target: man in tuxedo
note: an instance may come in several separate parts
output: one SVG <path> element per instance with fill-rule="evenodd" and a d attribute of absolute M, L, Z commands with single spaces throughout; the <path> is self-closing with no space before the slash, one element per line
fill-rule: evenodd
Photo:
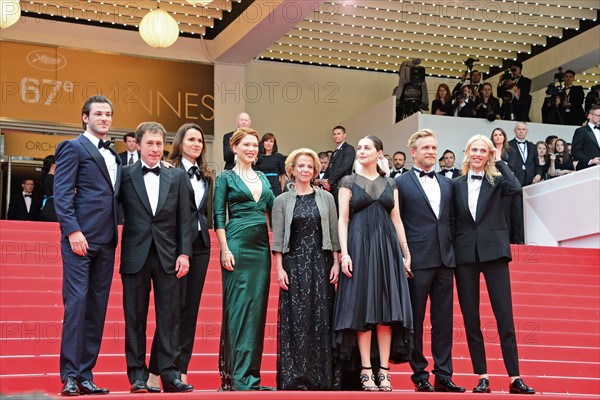
<path fill-rule="evenodd" d="M 502 120 L 517 121 L 523 121 L 528 122 L 530 121 L 529 114 L 531 103 L 531 96 L 523 96 L 518 85 L 514 83 L 512 83 L 507 86 L 505 96 L 501 107 L 500 108 L 500 115 Z"/>
<path fill-rule="evenodd" d="M 11 198 L 7 215 L 7 220 L 37 221 L 38 219 L 41 206 L 41 199 L 33 195 L 34 185 L 34 180 L 30 178 L 23 178 L 21 185 L 22 191 Z"/>
<path fill-rule="evenodd" d="M 481 91 L 483 83 L 481 80 L 481 75 L 480 71 L 476 70 L 472 70 L 470 74 L 470 84 L 472 88 L 474 97 L 481 97 Z M 468 73 L 465 71 L 461 77 L 460 82 L 456 85 L 452 91 L 452 95 L 454 96 L 461 91 L 465 82 L 467 78 Z"/>
<path fill-rule="evenodd" d="M 182 286 L 179 280 L 188 273 L 191 244 L 189 191 L 187 187 L 187 174 L 179 168 L 161 168 L 160 164 L 163 154 L 166 132 L 163 126 L 155 122 L 140 123 L 136 131 L 136 139 L 141 158 L 136 164 L 123 168 L 120 198 L 124 213 L 120 270 L 123 287 L 123 302 L 125 321 L 125 352 L 131 393 L 148 393 L 147 381 L 149 373 L 146 361 L 146 326 L 151 285 L 154 290 L 154 301 L 156 313 L 157 364 L 165 392 L 189 392 L 194 388 L 180 380 L 181 374 L 177 367 L 177 357 L 180 353 L 179 330 Z"/>
<path fill-rule="evenodd" d="M 135 132 L 129 132 L 123 136 L 123 140 L 126 145 L 126 151 L 119 153 L 122 163 L 122 165 L 131 165 L 135 163 L 139 158 L 139 153 L 137 150 L 137 145 L 135 136 Z"/>
<path fill-rule="evenodd" d="M 597 104 L 593 105 L 588 113 L 588 124 L 575 130 L 572 142 L 572 156 L 578 161 L 577 170 L 581 170 L 594 165 L 600 165 L 600 105 Z"/>
<path fill-rule="evenodd" d="M 503 98 L 508 87 L 512 83 L 516 84 L 519 87 L 521 96 L 526 97 L 530 97 L 531 83 L 531 79 L 522 76 L 522 70 L 523 66 L 520 61 L 515 60 L 510 63 L 510 75 L 506 80 L 504 74 L 500 74 L 499 83 L 497 89 L 497 98 Z"/>
<path fill-rule="evenodd" d="M 327 152 L 323 151 L 318 153 L 319 160 L 321 165 L 321 169 L 318 176 L 313 181 L 314 185 L 322 188 L 321 180 L 324 176 L 329 164 L 329 156 Z"/>
<path fill-rule="evenodd" d="M 460 117 L 473 117 L 473 113 L 475 98 L 473 95 L 473 89 L 471 85 L 463 85 L 462 88 L 462 94 L 461 91 L 454 95 L 454 99 L 452 101 L 453 107 L 453 111 L 452 115 Z"/>
<path fill-rule="evenodd" d="M 113 107 L 109 99 L 103 96 L 98 95 L 90 97 L 84 104 L 81 115 L 84 133 L 76 138 L 60 143 L 56 150 L 56 164 L 54 184 L 55 208 L 61 231 L 61 252 L 63 264 L 63 295 L 64 311 L 60 358 L 60 374 L 63 385 L 61 395 L 72 396 L 82 394 L 107 394 L 109 390 L 97 387 L 93 380 L 92 370 L 96 363 L 101 343 L 111 282 L 113 277 L 115 250 L 118 241 L 117 224 L 117 203 L 121 170 L 121 160 L 105 139 L 112 123 Z"/>
<path fill-rule="evenodd" d="M 399 210 L 405 229 L 411 256 L 411 269 L 414 275 L 409 281 L 414 327 L 414 347 L 410 364 L 413 371 L 412 380 L 418 392 L 465 392 L 464 388 L 452 383 L 452 373 L 453 289 L 455 261 L 451 233 L 454 214 L 452 183 L 449 179 L 434 172 L 437 156 L 437 140 L 433 130 L 423 129 L 411 135 L 407 144 L 414 162 L 414 166 L 410 171 L 395 178 L 398 191 Z M 428 363 L 423 353 L 424 322 L 428 297 L 430 301 L 431 341 L 435 380 L 434 387 L 429 382 Z"/>
<path fill-rule="evenodd" d="M 450 179 L 457 178 L 455 177 L 461 176 L 461 171 L 455 167 L 455 154 L 450 150 L 445 150 L 442 156 L 439 160 L 442 170 L 438 173 Z"/>
<path fill-rule="evenodd" d="M 230 170 L 234 167 L 235 163 L 235 155 L 232 150 L 230 146 L 230 140 L 235 130 L 225 134 L 223 138 L 223 158 L 225 162 L 225 170 Z M 252 122 L 248 113 L 242 112 L 236 116 L 236 125 L 237 129 L 242 128 L 250 128 Z"/>
<path fill-rule="evenodd" d="M 542 172 L 537 155 L 537 150 L 535 144 L 527 141 L 528 128 L 526 122 L 518 122 L 514 127 L 515 138 L 509 141 L 509 146 L 514 149 L 516 156 L 514 162 L 515 168 L 514 173 L 521 186 L 526 186 L 541 181 Z M 523 244 L 525 242 L 524 231 L 523 200 L 521 193 L 511 198 L 511 214 L 510 212 L 511 227 L 510 231 L 511 243 Z"/>
<path fill-rule="evenodd" d="M 335 126 L 332 131 L 333 139 L 336 145 L 336 149 L 331 158 L 327 169 L 321 182 L 325 190 L 330 191 L 334 197 L 336 205 L 338 200 L 337 196 L 339 187 L 339 182 L 341 178 L 352 173 L 352 170 L 355 157 L 355 148 L 346 142 L 346 129 L 342 126 Z"/>
<path fill-rule="evenodd" d="M 408 171 L 405 167 L 406 154 L 402 151 L 398 151 L 393 154 L 392 163 L 392 168 L 390 172 L 390 178 L 394 178 Z"/>
<path fill-rule="evenodd" d="M 583 87 L 578 85 L 573 85 L 575 73 L 573 70 L 567 70 L 564 74 L 564 93 L 562 96 L 560 106 L 560 112 L 563 117 L 563 125 L 573 125 L 580 126 L 585 120 L 585 113 L 583 107 L 583 105 L 585 98 Z"/>

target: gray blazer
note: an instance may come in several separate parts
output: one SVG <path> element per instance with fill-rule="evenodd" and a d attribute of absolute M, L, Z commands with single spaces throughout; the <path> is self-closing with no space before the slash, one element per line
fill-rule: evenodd
<path fill-rule="evenodd" d="M 272 211 L 272 223 L 273 235 L 272 252 L 276 252 L 285 253 L 289 252 L 289 248 L 290 232 L 294 209 L 296 202 L 297 192 L 293 189 L 283 193 L 275 199 Z M 337 214 L 333 195 L 325 190 L 315 188 L 315 198 L 318 210 L 321 217 L 321 223 L 323 235 L 323 240 L 322 249 L 336 252 L 340 251 L 340 246 L 338 237 Z"/>

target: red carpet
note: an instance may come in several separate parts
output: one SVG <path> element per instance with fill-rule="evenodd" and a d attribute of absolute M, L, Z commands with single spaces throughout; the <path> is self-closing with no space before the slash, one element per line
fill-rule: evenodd
<path fill-rule="evenodd" d="M 521 373 L 526 382 L 546 398 L 558 398 L 566 396 L 597 397 L 600 393 L 600 250 L 515 246 L 513 250 L 514 262 L 510 264 Z M 1 221 L 0 302 L 0 392 L 7 394 L 33 390 L 57 395 L 61 387 L 58 368 L 62 311 L 61 270 L 58 224 Z M 219 383 L 217 360 L 221 310 L 221 288 L 217 246 L 213 241 L 213 253 L 201 306 L 194 355 L 190 368 L 189 380 L 197 390 L 191 394 L 172 395 L 164 394 L 157 397 L 170 399 L 205 397 L 234 398 L 242 397 L 315 399 L 325 397 L 333 399 L 365 398 L 361 392 L 321 393 L 288 392 L 216 393 Z M 95 374 L 95 382 L 111 389 L 110 399 L 129 398 L 124 353 L 124 328 L 117 252 L 116 266 L 102 348 Z M 508 381 L 502 360 L 496 329 L 488 299 L 486 294 L 482 298 L 482 317 L 493 398 L 515 398 L 507 395 Z M 272 278 L 262 372 L 263 384 L 275 386 L 276 330 L 278 287 Z M 454 381 L 470 390 L 476 382 L 469 359 L 460 312 L 455 295 Z M 388 398 L 411 398 L 432 397 L 447 399 L 476 395 L 419 394 L 412 392 L 409 365 L 393 366 L 394 392 L 375 394 Z M 148 337 L 152 336 L 154 315 L 151 308 Z M 157 398 L 155 395 L 137 395 L 136 398 Z"/>

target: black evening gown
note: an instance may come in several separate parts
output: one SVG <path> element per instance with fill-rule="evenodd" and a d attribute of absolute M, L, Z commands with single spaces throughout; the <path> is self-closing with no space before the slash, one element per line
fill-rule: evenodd
<path fill-rule="evenodd" d="M 54 178 L 54 174 L 46 174 L 43 179 L 42 185 L 44 196 L 42 206 L 39 217 L 40 221 L 54 222 L 58 222 L 55 210 L 53 194 Z"/>
<path fill-rule="evenodd" d="M 280 290 L 279 299 L 277 373 L 277 388 L 281 390 L 328 390 L 339 389 L 340 372 L 333 372 L 332 328 L 334 295 L 334 286 L 329 283 L 329 276 L 333 261 L 332 252 L 322 250 L 322 235 L 321 220 L 314 193 L 297 197 L 291 226 L 290 251 L 283 255 L 283 267 L 289 278 L 288 291 Z"/>
<path fill-rule="evenodd" d="M 355 174 L 343 178 L 340 185 L 353 191 L 350 203 L 350 219 L 348 231 L 348 252 L 352 259 L 353 273 L 350 279 L 341 272 L 335 304 L 334 333 L 334 346 L 336 355 L 342 362 L 353 363 L 353 369 L 360 366 L 355 364 L 360 360 L 356 338 L 356 331 L 374 330 L 376 325 L 389 325 L 392 329 L 391 363 L 409 362 L 413 344 L 413 323 L 409 290 L 398 238 L 390 214 L 394 206 L 394 179 L 379 177 L 372 181 L 360 175 Z M 373 333 L 372 359 L 377 363 L 376 337 Z"/>

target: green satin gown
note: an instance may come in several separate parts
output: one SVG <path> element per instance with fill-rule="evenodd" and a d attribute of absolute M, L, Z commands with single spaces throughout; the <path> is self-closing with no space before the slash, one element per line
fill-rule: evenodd
<path fill-rule="evenodd" d="M 271 209 L 274 198 L 269 183 L 262 173 L 258 172 L 263 186 L 260 198 L 257 203 L 247 186 L 233 170 L 223 171 L 216 181 L 214 195 L 214 215 L 215 229 L 225 229 L 228 247 L 233 254 L 235 261 L 234 271 L 222 270 L 222 281 L 223 309 L 220 344 L 219 367 L 221 382 L 221 390 L 260 390 L 260 373 L 270 281 L 271 260 L 269 238 L 265 215 L 266 211 Z M 226 224 L 226 210 L 229 210 L 229 220 Z"/>

